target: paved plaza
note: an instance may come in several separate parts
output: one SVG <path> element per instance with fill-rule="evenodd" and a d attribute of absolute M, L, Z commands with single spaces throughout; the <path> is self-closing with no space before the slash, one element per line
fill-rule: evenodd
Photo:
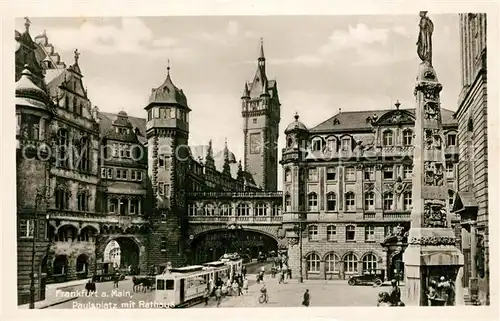
<path fill-rule="evenodd" d="M 220 307 L 224 308 L 233 307 L 300 307 L 304 290 L 309 289 L 311 296 L 310 307 L 337 306 L 341 307 L 352 306 L 375 306 L 377 301 L 377 293 L 381 291 L 388 291 L 390 287 L 375 288 L 371 286 L 349 286 L 346 281 L 305 281 L 301 284 L 297 279 L 290 280 L 285 284 L 278 284 L 278 278 L 265 277 L 265 282 L 269 296 L 269 303 L 260 305 L 258 301 L 261 286 L 255 282 L 255 275 L 249 275 L 249 291 L 241 296 L 230 296 L 224 297 Z M 80 309 L 84 308 L 111 309 L 135 308 L 139 309 L 150 308 L 160 308 L 154 306 L 155 296 L 155 291 L 140 292 L 132 293 L 132 283 L 131 278 L 120 282 L 118 289 L 113 289 L 113 282 L 97 283 L 97 295 L 89 297 L 82 296 L 70 301 L 50 307 L 52 309 Z M 84 284 L 68 289 L 66 293 L 58 292 L 58 296 L 68 296 L 84 290 Z M 192 308 L 216 308 L 216 300 L 211 298 L 207 307 L 204 303 L 193 306 Z"/>

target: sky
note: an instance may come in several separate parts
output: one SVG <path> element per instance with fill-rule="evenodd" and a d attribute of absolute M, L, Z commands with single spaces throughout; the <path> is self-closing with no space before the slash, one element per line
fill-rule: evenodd
<path fill-rule="evenodd" d="M 146 117 L 145 110 L 151 89 L 160 85 L 165 79 L 169 59 L 171 77 L 175 85 L 184 90 L 190 107 L 190 145 L 207 144 L 210 137 L 216 149 L 223 149 L 225 139 L 238 160 L 243 157 L 243 137 L 240 99 L 245 81 L 251 81 L 256 71 L 260 42 L 263 37 L 268 79 L 277 79 L 281 108 L 279 151 L 285 144 L 284 130 L 297 111 L 306 127 L 312 127 L 331 117 L 339 111 L 373 110 L 394 108 L 394 102 L 399 99 L 402 108 L 414 108 L 413 89 L 419 61 L 416 51 L 419 17 L 418 12 L 413 15 L 316 16 L 196 16 L 104 18 L 31 18 L 30 34 L 34 37 L 45 30 L 50 42 L 68 66 L 74 62 L 73 52 L 76 47 L 81 54 L 79 62 L 91 102 L 102 111 L 117 113 L 122 110 L 133 116 Z M 460 48 L 457 14 L 430 15 L 434 24 L 433 45 L 433 64 L 443 88 L 441 99 L 443 109 L 456 110 L 460 86 Z M 24 31 L 24 19 L 17 19 L 16 30 Z"/>

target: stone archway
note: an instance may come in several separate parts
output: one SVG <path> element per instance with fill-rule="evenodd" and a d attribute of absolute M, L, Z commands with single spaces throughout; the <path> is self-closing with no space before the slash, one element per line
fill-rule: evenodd
<path fill-rule="evenodd" d="M 223 254 L 236 252 L 248 259 L 257 258 L 259 252 L 266 254 L 270 251 L 278 251 L 278 240 L 273 236 L 260 230 L 248 229 L 237 229 L 233 230 L 220 228 L 211 230 L 205 231 L 195 236 L 191 243 L 191 264 L 201 264 L 207 262 L 218 260 Z"/>
<path fill-rule="evenodd" d="M 88 277 L 89 263 L 89 257 L 85 254 L 80 254 L 76 259 L 76 275 L 78 279 L 84 279 Z"/>
<path fill-rule="evenodd" d="M 138 275 L 140 272 L 140 267 L 141 247 L 138 243 L 133 237 L 123 236 L 119 236 L 109 239 L 103 249 L 103 261 L 106 265 L 106 263 L 111 264 L 115 267 L 122 269 L 127 269 L 131 275 Z M 114 243 L 115 241 L 119 248 L 119 262 L 114 260 L 110 259 L 108 251 L 106 249 L 110 244 Z"/>

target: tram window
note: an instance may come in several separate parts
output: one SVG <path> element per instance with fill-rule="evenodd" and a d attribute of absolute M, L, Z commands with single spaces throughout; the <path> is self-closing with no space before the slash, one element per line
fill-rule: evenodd
<path fill-rule="evenodd" d="M 166 282 L 165 289 L 168 290 L 173 290 L 174 288 L 174 280 L 166 280 Z"/>
<path fill-rule="evenodd" d="M 157 280 L 157 290 L 164 290 L 165 288 L 165 280 Z"/>

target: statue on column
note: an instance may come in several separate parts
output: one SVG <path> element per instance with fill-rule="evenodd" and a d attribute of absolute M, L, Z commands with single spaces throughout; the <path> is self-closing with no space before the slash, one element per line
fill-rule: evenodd
<path fill-rule="evenodd" d="M 420 30 L 418 39 L 417 44 L 417 53 L 422 62 L 428 62 L 432 67 L 432 35 L 434 27 L 432 22 L 426 15 L 428 11 L 421 11 L 420 14 L 421 19 L 419 24 Z"/>

